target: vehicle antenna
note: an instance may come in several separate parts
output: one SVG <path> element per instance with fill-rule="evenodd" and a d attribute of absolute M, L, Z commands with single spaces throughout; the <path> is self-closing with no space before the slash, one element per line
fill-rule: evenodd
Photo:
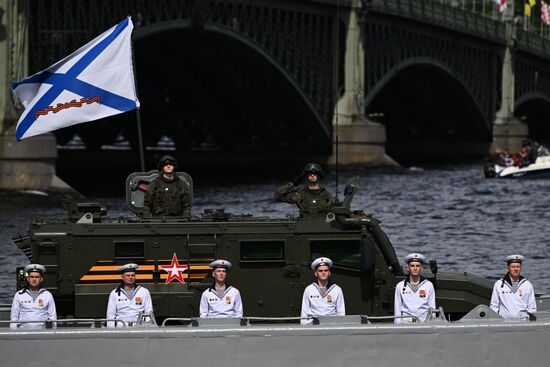
<path fill-rule="evenodd" d="M 335 97 L 336 101 L 335 112 L 335 165 L 336 172 L 335 179 L 335 203 L 339 206 L 339 114 L 338 110 L 339 100 L 339 31 L 340 21 L 339 23 L 340 15 L 340 0 L 338 0 L 337 3 L 336 21 L 335 42 Z"/>

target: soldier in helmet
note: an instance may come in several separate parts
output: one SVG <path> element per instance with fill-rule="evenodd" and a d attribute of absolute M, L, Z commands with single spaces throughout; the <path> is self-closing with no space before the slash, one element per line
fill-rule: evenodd
<path fill-rule="evenodd" d="M 275 194 L 275 200 L 298 205 L 301 218 L 324 218 L 334 205 L 333 199 L 330 193 L 318 183 L 323 176 L 323 172 L 321 166 L 316 163 L 308 163 L 305 167 L 301 175 L 296 178 L 293 182 L 290 182 L 278 189 Z M 304 178 L 308 181 L 304 187 L 296 187 Z"/>
<path fill-rule="evenodd" d="M 55 303 L 52 294 L 41 286 L 43 279 L 43 275 L 46 270 L 44 266 L 39 264 L 29 264 L 24 269 L 26 275 L 27 285 L 21 290 L 14 295 L 11 311 L 11 321 L 36 321 L 57 320 L 56 309 Z M 19 328 L 42 328 L 44 323 L 11 323 L 10 328 L 14 329 Z"/>
<path fill-rule="evenodd" d="M 159 175 L 149 186 L 144 197 L 143 216 L 179 216 L 189 218 L 191 215 L 191 198 L 190 189 L 187 183 L 180 179 L 175 173 L 178 166 L 177 162 L 175 158 L 167 155 L 161 158 L 158 163 Z"/>

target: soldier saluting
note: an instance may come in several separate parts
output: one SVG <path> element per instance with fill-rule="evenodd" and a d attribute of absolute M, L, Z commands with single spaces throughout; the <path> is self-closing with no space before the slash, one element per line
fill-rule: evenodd
<path fill-rule="evenodd" d="M 159 175 L 148 187 L 144 197 L 143 216 L 179 216 L 189 218 L 191 215 L 191 195 L 189 186 L 175 174 L 178 164 L 174 157 L 168 155 L 161 158 L 158 163 Z"/>
<path fill-rule="evenodd" d="M 319 185 L 319 181 L 323 176 L 323 172 L 321 166 L 316 163 L 308 163 L 305 167 L 301 175 L 296 178 L 293 182 L 290 182 L 278 189 L 275 194 L 275 200 L 298 205 L 300 212 L 300 218 L 324 218 L 333 207 L 334 201 L 331 195 L 326 189 Z M 296 186 L 305 178 L 307 181 L 306 185 L 299 188 Z"/>

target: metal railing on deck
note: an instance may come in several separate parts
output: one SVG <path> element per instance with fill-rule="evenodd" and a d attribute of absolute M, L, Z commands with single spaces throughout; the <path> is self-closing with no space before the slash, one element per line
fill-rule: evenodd
<path fill-rule="evenodd" d="M 59 325 L 70 327 L 83 326 L 83 325 L 92 327 L 93 328 L 101 328 L 105 326 L 109 322 L 113 322 L 115 325 L 122 324 L 123 327 L 127 327 L 128 323 L 124 321 L 120 320 L 112 319 L 70 319 L 48 320 L 19 320 L 15 321 L 7 320 L 0 320 L 0 326 L 5 325 L 12 326 L 10 325 L 16 324 L 18 327 L 22 325 L 29 324 L 41 324 L 43 329 L 51 329 L 55 328 Z M 29 330 L 29 328 L 19 328 L 22 330 Z"/>
<path fill-rule="evenodd" d="M 396 319 L 402 319 L 409 322 L 436 321 L 443 321 L 447 322 L 443 308 L 435 310 L 429 309 L 426 320 L 422 320 L 416 316 L 412 315 L 392 316 L 394 315 L 384 316 L 354 315 L 340 316 L 321 316 L 299 317 L 244 317 L 222 318 L 199 318 L 195 317 L 185 318 L 174 317 L 165 319 L 160 326 L 163 328 L 170 326 L 169 324 L 176 323 L 174 326 L 185 326 L 198 327 L 210 326 L 223 327 L 248 326 L 261 324 L 263 325 L 268 324 L 272 325 L 294 323 L 307 320 L 309 324 L 315 325 L 358 324 L 372 324 L 372 321 L 393 321 Z M 92 328 L 103 328 L 111 323 L 124 327 L 141 326 L 149 326 L 154 327 L 158 326 L 153 314 L 145 315 L 140 314 L 136 322 L 127 322 L 115 319 L 87 319 L 89 318 L 77 319 L 41 320 L 10 321 L 6 320 L 0 321 L 0 326 L 5 325 L 41 324 L 44 329 L 53 329 L 59 326 L 68 327 L 75 327 L 88 326 Z M 23 330 L 30 330 L 27 328 L 20 328 Z"/>

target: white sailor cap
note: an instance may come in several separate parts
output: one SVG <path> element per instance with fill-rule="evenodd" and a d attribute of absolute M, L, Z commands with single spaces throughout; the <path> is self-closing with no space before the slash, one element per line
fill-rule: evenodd
<path fill-rule="evenodd" d="M 227 270 L 231 268 L 232 266 L 231 262 L 228 261 L 223 259 L 217 259 L 208 265 L 214 269 L 219 268 L 224 268 Z"/>
<path fill-rule="evenodd" d="M 46 272 L 46 268 L 42 265 L 38 264 L 30 264 L 26 266 L 25 266 L 24 270 L 27 275 L 31 272 L 37 272 L 41 274 L 43 274 Z"/>
<path fill-rule="evenodd" d="M 319 266 L 328 266 L 330 270 L 331 266 L 332 268 L 333 262 L 330 258 L 325 257 L 321 257 L 314 260 L 311 265 L 311 269 L 315 271 Z"/>
<path fill-rule="evenodd" d="M 525 259 L 525 257 L 521 255 L 517 254 L 513 254 L 515 255 L 511 255 L 504 258 L 508 265 L 509 264 L 515 262 L 517 262 L 522 263 Z"/>
<path fill-rule="evenodd" d="M 412 261 L 416 261 L 421 263 L 424 264 L 426 260 L 426 257 L 423 255 L 419 253 L 411 253 L 404 257 L 405 263 L 409 264 Z"/>
<path fill-rule="evenodd" d="M 136 271 L 139 267 L 140 266 L 134 263 L 128 263 L 118 268 L 118 271 L 121 273 L 132 272 L 136 272 Z"/>

